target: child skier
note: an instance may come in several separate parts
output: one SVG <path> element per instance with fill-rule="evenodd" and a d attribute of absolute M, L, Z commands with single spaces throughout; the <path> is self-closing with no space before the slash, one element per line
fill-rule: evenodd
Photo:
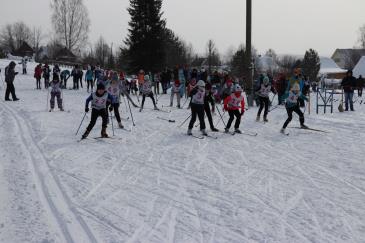
<path fill-rule="evenodd" d="M 281 133 L 285 133 L 285 129 L 292 119 L 292 113 L 295 112 L 299 115 L 300 127 L 304 129 L 305 129 L 309 128 L 304 124 L 304 115 L 302 111 L 300 110 L 299 99 L 308 100 L 308 98 L 301 93 L 300 90 L 300 85 L 296 83 L 297 84 L 293 84 L 293 85 L 289 92 L 288 92 L 284 95 L 283 99 L 286 99 L 286 108 L 288 116 L 288 117 L 283 126 L 281 130 Z"/>
<path fill-rule="evenodd" d="M 119 127 L 119 128 L 123 129 L 124 127 L 121 122 L 120 114 L 119 113 L 120 99 L 120 95 L 122 92 L 121 81 L 120 81 L 117 73 L 116 72 L 112 75 L 111 82 L 107 87 L 107 91 L 113 98 L 113 99 L 109 108 L 109 109 L 111 112 L 114 108 L 114 113 L 118 123 Z"/>
<path fill-rule="evenodd" d="M 192 114 L 191 115 L 191 119 L 188 128 L 187 135 L 192 135 L 192 129 L 196 120 L 197 115 L 198 116 L 200 123 L 200 130 L 204 136 L 208 135 L 206 131 L 205 131 L 204 110 L 205 89 L 205 82 L 201 80 L 199 80 L 196 86 L 191 90 L 190 95 L 192 97 L 191 102 L 191 110 Z"/>
<path fill-rule="evenodd" d="M 180 108 L 180 102 L 181 98 L 180 93 L 180 81 L 177 79 L 176 79 L 171 89 L 170 106 L 171 108 L 173 105 L 173 99 L 175 94 L 177 98 L 177 108 Z"/>
<path fill-rule="evenodd" d="M 210 125 L 211 131 L 216 132 L 220 131 L 218 129 L 214 127 L 211 111 L 211 109 L 214 114 L 215 108 L 215 101 L 213 95 L 212 89 L 212 85 L 209 83 L 207 83 L 205 87 L 206 91 L 205 89 L 204 107 L 205 113 L 206 114 Z M 210 108 L 209 102 L 212 106 L 212 108 Z"/>
<path fill-rule="evenodd" d="M 96 92 L 91 94 L 86 100 L 85 109 L 86 114 L 89 110 L 88 106 L 91 101 L 92 103 L 92 107 L 91 120 L 85 132 L 82 136 L 82 139 L 85 139 L 87 137 L 94 126 L 98 117 L 101 116 L 102 118 L 102 124 L 101 137 L 106 138 L 109 136 L 106 132 L 108 117 L 107 105 L 111 103 L 113 101 L 113 97 L 106 91 L 105 92 L 105 87 L 103 84 L 99 84 L 98 83 Z"/>
<path fill-rule="evenodd" d="M 233 93 L 225 98 L 224 101 L 224 108 L 227 112 L 228 110 L 229 118 L 227 125 L 224 132 L 228 133 L 231 125 L 234 119 L 234 117 L 236 117 L 235 126 L 234 124 L 235 132 L 236 133 L 242 133 L 239 129 L 242 115 L 243 116 L 245 109 L 244 97 L 242 95 L 242 91 L 243 91 L 240 85 L 236 84 L 233 89 Z M 241 107 L 241 113 L 239 110 Z"/>
<path fill-rule="evenodd" d="M 85 75 L 85 80 L 87 84 L 87 91 L 89 94 L 89 89 L 91 90 L 91 94 L 93 92 L 94 84 L 94 82 L 93 71 L 92 71 L 90 66 L 89 65 Z"/>
<path fill-rule="evenodd" d="M 263 120 L 264 122 L 268 122 L 267 116 L 268 114 L 268 109 L 270 101 L 269 97 L 269 93 L 271 92 L 276 93 L 276 91 L 272 85 L 271 86 L 270 81 L 268 77 L 266 75 L 263 79 L 263 81 L 256 91 L 256 93 L 258 96 L 260 107 L 258 111 L 256 120 L 257 122 L 260 121 L 260 116 L 263 109 L 265 107 Z"/>
<path fill-rule="evenodd" d="M 49 112 L 51 112 L 54 110 L 55 102 L 55 97 L 57 97 L 57 101 L 58 107 L 60 110 L 60 111 L 64 111 L 62 104 L 61 91 L 61 83 L 59 77 L 60 76 L 56 73 L 53 73 L 53 79 L 50 84 L 51 90 L 50 108 Z"/>
<path fill-rule="evenodd" d="M 153 103 L 154 107 L 155 110 L 159 110 L 156 104 L 152 90 L 152 85 L 150 80 L 149 75 L 144 75 L 144 81 L 141 87 L 142 97 L 142 102 L 140 110 L 140 113 L 143 109 L 143 108 L 146 96 L 150 97 Z"/>

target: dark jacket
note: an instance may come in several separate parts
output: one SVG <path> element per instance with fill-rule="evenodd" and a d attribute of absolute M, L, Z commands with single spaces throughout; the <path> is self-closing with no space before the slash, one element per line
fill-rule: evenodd
<path fill-rule="evenodd" d="M 19 73 L 17 72 L 15 72 L 15 64 L 16 63 L 12 62 L 5 68 L 5 82 L 9 84 L 13 83 L 16 75 Z"/>
<path fill-rule="evenodd" d="M 361 89 L 364 87 L 364 79 L 361 77 L 360 76 L 357 80 L 357 86 L 360 90 Z"/>
<path fill-rule="evenodd" d="M 355 77 L 351 76 L 347 76 L 342 80 L 341 85 L 342 86 L 344 91 L 347 92 L 354 92 L 354 90 L 357 86 L 357 82 Z"/>

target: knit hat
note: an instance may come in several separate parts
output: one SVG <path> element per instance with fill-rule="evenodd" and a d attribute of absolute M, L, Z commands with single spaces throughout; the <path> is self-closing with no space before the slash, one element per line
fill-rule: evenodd
<path fill-rule="evenodd" d="M 180 80 L 176 79 L 174 82 L 175 86 L 180 86 Z"/>
<path fill-rule="evenodd" d="M 103 83 L 99 83 L 97 86 L 97 90 L 105 90 L 105 85 Z"/>

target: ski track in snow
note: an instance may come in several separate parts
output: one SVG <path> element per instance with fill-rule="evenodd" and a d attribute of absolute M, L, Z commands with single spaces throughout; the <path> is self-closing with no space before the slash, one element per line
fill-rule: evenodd
<path fill-rule="evenodd" d="M 269 123 L 255 123 L 257 108 L 251 108 L 246 112 L 241 125 L 242 130 L 259 133 L 257 137 L 238 135 L 232 136 L 220 133 L 217 140 L 208 138 L 196 139 L 184 135 L 189 121 L 181 128 L 176 128 L 191 112 L 186 109 L 174 109 L 169 113 L 151 111 L 152 105 L 150 99 L 146 98 L 145 109 L 141 112 L 132 107 L 135 128 L 130 119 L 122 122 L 131 132 L 115 129 L 115 136 L 123 139 L 89 139 L 76 143 L 90 120 L 90 112 L 83 123 L 78 136 L 74 136 L 83 114 L 83 107 L 87 94 L 85 90 L 63 90 L 68 113 L 54 112 L 50 113 L 45 110 L 47 91 L 34 90 L 35 83 L 33 75 L 34 64 L 29 63 L 29 75 L 18 75 L 15 84 L 20 102 L 0 102 L 1 153 L 0 206 L 0 215 L 0 238 L 1 242 L 67 242 L 194 243 L 291 242 L 365 242 L 365 154 L 363 150 L 365 143 L 365 107 L 355 103 L 356 112 L 306 115 L 306 122 L 310 127 L 331 131 L 327 134 L 288 128 L 290 136 L 283 136 L 278 132 L 287 116 L 284 109 L 276 109 L 269 113 Z M 99 119 L 89 138 L 99 135 L 101 126 Z M 169 103 L 170 95 L 163 95 L 159 100 L 159 106 Z M 122 103 L 120 107 L 122 117 L 131 116 Z M 217 113 L 213 117 L 220 130 L 224 128 Z M 176 124 L 161 120 L 156 116 L 176 120 Z M 298 118 L 295 114 L 291 126 L 298 126 Z M 8 61 L 0 60 L 0 67 L 4 68 Z M 109 125 L 108 134 L 113 134 Z"/>

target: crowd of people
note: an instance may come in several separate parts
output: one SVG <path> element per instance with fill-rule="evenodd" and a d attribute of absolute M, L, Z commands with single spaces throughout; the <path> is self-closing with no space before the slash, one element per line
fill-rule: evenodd
<path fill-rule="evenodd" d="M 222 104 L 223 109 L 229 116 L 224 132 L 228 133 L 235 118 L 234 133 L 241 133 L 239 128 L 241 119 L 245 112 L 245 105 L 242 80 L 230 76 L 228 72 L 220 72 L 216 71 L 211 74 L 205 69 L 189 69 L 185 66 L 177 66 L 173 69 L 166 69 L 161 72 L 153 73 L 140 70 L 136 75 L 126 76 L 124 72 L 103 69 L 98 65 L 94 66 L 88 65 L 84 67 L 79 65 L 74 66 L 71 71 L 67 69 L 61 70 L 59 65 L 54 65 L 53 69 L 47 63 L 37 65 L 34 71 L 34 77 L 36 81 L 36 89 L 42 89 L 41 81 L 43 77 L 45 90 L 50 88 L 50 113 L 54 110 L 56 99 L 59 110 L 63 111 L 63 94 L 62 89 L 67 89 L 68 78 L 73 77 L 73 84 L 71 89 L 82 89 L 85 81 L 87 91 L 91 95 L 86 99 L 85 112 L 89 112 L 89 102 L 92 108 L 91 122 L 81 138 L 86 138 L 95 124 L 97 119 L 100 115 L 103 121 L 101 135 L 103 137 L 107 137 L 106 129 L 108 122 L 108 111 L 114 111 L 119 127 L 123 128 L 119 112 L 120 97 L 124 95 L 134 107 L 139 107 L 139 112 L 143 111 L 146 96 L 150 98 L 155 110 L 159 110 L 155 96 L 163 95 L 170 92 L 170 104 L 172 108 L 176 96 L 176 108 L 181 109 L 186 104 L 181 104 L 181 99 L 185 98 L 191 111 L 191 119 L 188 126 L 187 134 L 192 136 L 192 130 L 197 117 L 199 121 L 201 133 L 207 135 L 205 123 L 205 114 L 208 119 L 211 131 L 216 132 L 220 131 L 214 125 L 212 115 L 217 108 L 216 104 Z M 291 76 L 280 75 L 275 79 L 265 74 L 261 74 L 255 83 L 254 91 L 256 103 L 259 107 L 255 121 L 260 122 L 263 110 L 263 121 L 268 122 L 269 107 L 273 101 L 269 99 L 271 91 L 278 98 L 278 105 L 285 105 L 288 116 L 280 131 L 283 133 L 291 120 L 293 111 L 298 114 L 301 128 L 308 128 L 304 123 L 304 115 L 300 108 L 304 106 L 310 92 L 311 84 L 307 77 L 302 74 L 301 70 L 297 67 Z M 353 102 L 354 91 L 358 89 L 358 95 L 361 96 L 364 83 L 362 77 L 355 79 L 349 70 L 341 85 L 344 91 L 346 110 L 354 111 Z M 16 63 L 12 61 L 5 69 L 5 81 L 7 85 L 5 96 L 5 101 L 10 101 L 10 93 L 14 101 L 19 100 L 15 93 L 14 80 L 17 73 L 15 69 Z M 23 74 L 27 74 L 26 65 L 23 59 L 21 63 L 23 68 Z M 133 100 L 132 95 L 136 96 L 139 104 Z M 143 102 L 138 101 L 141 94 Z"/>

